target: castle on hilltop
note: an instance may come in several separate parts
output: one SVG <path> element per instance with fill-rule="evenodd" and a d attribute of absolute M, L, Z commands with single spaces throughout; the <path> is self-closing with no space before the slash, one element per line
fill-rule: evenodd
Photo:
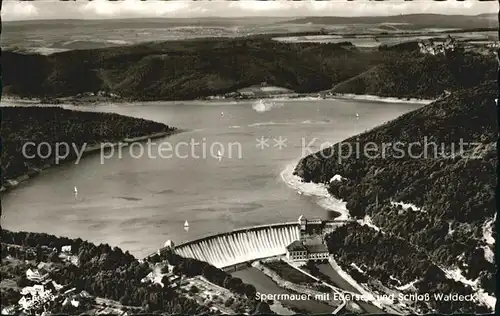
<path fill-rule="evenodd" d="M 421 54 L 439 55 L 443 55 L 448 52 L 452 52 L 456 51 L 463 50 L 460 43 L 458 42 L 452 37 L 449 34 L 445 40 L 435 39 L 437 40 L 431 39 L 423 40 L 418 43 Z"/>

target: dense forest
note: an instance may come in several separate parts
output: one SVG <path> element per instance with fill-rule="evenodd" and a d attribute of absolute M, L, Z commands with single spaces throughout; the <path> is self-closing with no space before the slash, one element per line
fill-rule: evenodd
<path fill-rule="evenodd" d="M 71 287 L 86 291 L 93 295 L 118 301 L 126 305 L 142 307 L 144 311 L 150 311 L 161 310 L 167 313 L 181 313 L 192 314 L 207 313 L 208 309 L 199 305 L 195 302 L 178 295 L 174 290 L 168 287 L 150 287 L 141 283 L 141 279 L 145 277 L 151 270 L 147 263 L 140 263 L 131 255 L 116 247 L 113 248 L 106 244 L 97 245 L 78 239 L 70 239 L 46 234 L 19 232 L 12 232 L 2 229 L 2 257 L 9 255 L 22 259 L 28 254 L 34 252 L 29 249 L 34 248 L 35 257 L 30 259 L 37 261 L 57 262 L 58 257 L 52 255 L 54 247 L 60 251 L 62 246 L 71 245 L 73 253 L 77 254 L 80 262 L 80 267 L 67 263 L 61 265 L 51 273 L 50 277 L 59 284 L 67 284 Z M 9 245 L 18 245 L 22 248 L 13 247 L 10 249 Z"/>
<path fill-rule="evenodd" d="M 75 287 L 79 290 L 84 290 L 95 296 L 115 300 L 126 306 L 136 306 L 147 312 L 159 311 L 169 314 L 185 314 L 189 315 L 213 313 L 205 306 L 201 306 L 193 300 L 188 299 L 172 288 L 167 280 L 163 278 L 164 288 L 157 284 L 152 285 L 140 282 L 151 270 L 151 264 L 166 260 L 170 264 L 174 265 L 174 273 L 188 277 L 202 275 L 211 282 L 229 289 L 238 295 L 247 299 L 233 302 L 232 308 L 242 312 L 248 307 L 254 313 L 272 313 L 266 303 L 255 301 L 256 288 L 252 285 L 244 283 L 238 278 L 234 278 L 225 272 L 205 262 L 181 257 L 171 252 L 167 253 L 162 259 L 158 256 L 153 257 L 147 262 L 140 263 L 128 251 L 124 252 L 118 247 L 111 247 L 106 244 L 96 245 L 80 239 L 72 239 L 41 233 L 13 232 L 6 230 L 2 230 L 2 258 L 9 256 L 18 259 L 45 262 L 59 263 L 56 269 L 50 272 L 50 277 L 59 284 L 65 284 L 67 288 Z M 20 286 L 30 285 L 24 274 L 25 270 L 21 265 L 7 271 L 2 267 L 2 279 L 15 278 Z M 69 263 L 62 263 L 57 254 L 63 246 L 70 245 L 73 253 L 79 257 L 79 267 Z M 19 292 L 5 290 L 3 298 L 7 298 L 11 304 L 19 300 Z"/>
<path fill-rule="evenodd" d="M 156 254 L 148 258 L 148 262 L 156 263 L 165 261 L 174 266 L 173 273 L 179 275 L 183 275 L 187 277 L 202 276 L 212 283 L 225 288 L 235 293 L 239 300 L 234 300 L 230 302 L 226 302 L 236 313 L 244 313 L 246 308 L 256 313 L 260 313 L 273 314 L 266 302 L 258 302 L 255 300 L 256 296 L 256 289 L 254 285 L 243 282 L 240 278 L 231 276 L 232 275 L 206 262 L 191 258 L 185 258 L 178 255 L 172 250 L 168 249 L 160 254 Z"/>
<path fill-rule="evenodd" d="M 142 119 L 123 116 L 119 114 L 87 112 L 68 110 L 57 107 L 1 107 L 2 117 L 2 151 L 1 155 L 2 165 L 2 182 L 28 173 L 47 164 L 55 164 L 56 143 L 64 142 L 70 145 L 68 157 L 62 161 L 70 161 L 76 158 L 75 150 L 70 148 L 75 145 L 79 151 L 85 143 L 88 147 L 101 143 L 121 141 L 126 138 L 130 138 L 162 132 L 174 132 L 174 128 L 158 123 Z M 45 142 L 51 145 L 51 155 L 45 159 L 36 154 L 36 146 Z M 26 157 L 23 153 L 23 146 L 29 141 L 36 145 L 26 147 Z M 61 150 L 60 155 L 66 154 Z M 27 158 L 35 155 L 32 159 Z"/>
<path fill-rule="evenodd" d="M 441 56 L 419 56 L 416 45 L 399 45 L 368 50 L 359 50 L 349 42 L 324 44 L 314 43 L 283 43 L 273 40 L 269 34 L 243 38 L 221 39 L 201 39 L 171 42 L 160 42 L 140 44 L 132 46 L 68 51 L 45 56 L 5 51 L 2 56 L 3 66 L 4 94 L 26 97 L 57 97 L 74 96 L 80 93 L 104 91 L 113 93 L 130 100 L 169 100 L 192 99 L 230 92 L 248 86 L 265 82 L 270 85 L 282 86 L 300 93 L 317 92 L 335 87 L 335 92 L 366 93 L 407 97 L 434 97 L 442 93 L 443 87 L 455 87 L 466 81 L 472 86 L 488 74 L 491 58 L 467 54 L 459 54 L 451 59 Z M 461 68 L 467 74 L 457 83 L 455 75 Z M 29 72 L 32 76 L 23 76 Z"/>
<path fill-rule="evenodd" d="M 353 222 L 339 228 L 327 236 L 327 245 L 337 261 L 344 266 L 348 266 L 352 263 L 364 268 L 364 277 L 370 276 L 376 278 L 386 285 L 400 286 L 418 280 L 415 285 L 417 293 L 433 295 L 437 293 L 444 294 L 474 294 L 473 290 L 456 281 L 449 279 L 441 269 L 431 261 L 424 251 L 410 245 L 404 240 L 397 237 L 379 232 L 375 233 L 371 228 Z M 428 304 L 419 301 L 419 306 L 424 313 L 435 312 L 444 314 L 459 313 L 488 313 L 489 309 L 474 302 L 464 301 L 448 301 L 430 300 Z"/>
<path fill-rule="evenodd" d="M 332 91 L 338 93 L 366 94 L 391 97 L 396 96 L 402 98 L 436 98 L 442 95 L 444 90 L 453 91 L 460 89 L 473 87 L 484 81 L 495 77 L 496 71 L 494 59 L 477 54 L 459 51 L 453 52 L 448 52 L 444 55 L 414 54 L 406 54 L 404 49 L 402 55 L 374 67 L 359 75 L 349 79 L 334 86 Z M 411 46 L 400 46 L 411 50 Z M 398 48 L 393 46 L 393 50 Z"/>
<path fill-rule="evenodd" d="M 146 100 L 159 99 L 193 99 L 199 97 L 228 92 L 265 81 L 269 84 L 281 86 L 300 92 L 318 91 L 331 88 L 332 84 L 343 81 L 363 72 L 373 65 L 388 57 L 387 54 L 362 54 L 352 46 L 333 44 L 324 45 L 314 44 L 290 44 L 280 43 L 265 36 L 257 36 L 249 38 L 223 39 L 210 39 L 142 44 L 133 46 L 71 51 L 44 56 L 11 52 L 3 52 L 4 93 L 28 97 L 57 96 L 71 96 L 83 92 L 111 91 L 125 98 Z M 22 73 L 34 73 L 34 76 L 23 76 Z"/>
<path fill-rule="evenodd" d="M 465 277 L 472 280 L 479 279 L 480 285 L 492 295 L 495 290 L 495 268 L 492 257 L 486 254 L 494 252 L 494 244 L 486 242 L 485 229 L 495 214 L 494 190 L 496 183 L 496 140 L 498 132 L 495 101 L 497 90 L 495 82 L 491 80 L 476 86 L 456 91 L 450 95 L 420 109 L 407 114 L 365 133 L 357 135 L 331 147 L 302 159 L 294 172 L 306 181 L 328 184 L 330 194 L 347 202 L 347 207 L 354 218 L 368 217 L 383 231 L 423 250 L 432 261 L 443 266 L 461 269 Z M 354 250 L 361 233 L 350 229 L 343 248 Z M 376 248 L 379 252 L 398 257 L 402 252 L 388 243 Z M 337 173 L 346 179 L 340 181 L 328 181 Z M 402 207 L 394 202 L 413 203 L 413 208 Z M 365 240 L 367 244 L 358 250 L 362 253 L 369 250 L 369 242 Z M 376 231 L 362 233 L 375 238 Z M 420 272 L 410 275 L 415 278 Z M 355 148 L 362 148 L 358 153 Z M 387 259 L 389 264 L 394 259 Z M 389 268 L 390 273 L 396 273 Z"/>

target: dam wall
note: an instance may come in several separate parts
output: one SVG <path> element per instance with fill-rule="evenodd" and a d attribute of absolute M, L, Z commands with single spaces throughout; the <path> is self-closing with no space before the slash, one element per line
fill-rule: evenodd
<path fill-rule="evenodd" d="M 286 254 L 286 247 L 294 241 L 313 236 L 322 236 L 333 231 L 338 227 L 353 220 L 337 220 L 331 221 L 315 220 L 309 221 L 301 217 L 300 221 L 260 225 L 236 229 L 232 231 L 219 234 L 215 234 L 179 244 L 174 247 L 175 253 L 183 257 L 196 259 L 207 262 L 218 268 L 237 269 L 244 263 L 276 256 L 281 256 Z M 174 244 L 170 241 L 166 242 L 165 247 L 161 248 L 156 252 L 146 257 L 146 259 L 157 254 L 161 254 L 168 250 Z"/>
<path fill-rule="evenodd" d="M 207 262 L 218 268 L 222 268 L 236 265 L 246 262 L 286 254 L 286 247 L 294 241 L 300 239 L 300 227 L 298 223 L 287 223 L 257 226 L 249 228 L 238 229 L 230 232 L 206 237 L 175 246 L 175 251 L 178 255 Z"/>

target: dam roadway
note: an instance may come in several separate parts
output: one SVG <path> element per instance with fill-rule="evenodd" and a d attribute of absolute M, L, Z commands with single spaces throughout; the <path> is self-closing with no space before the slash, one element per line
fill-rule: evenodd
<path fill-rule="evenodd" d="M 286 246 L 296 240 L 300 239 L 301 232 L 300 225 L 297 221 L 291 222 L 278 223 L 254 226 L 236 229 L 225 233 L 214 234 L 190 241 L 174 245 L 175 253 L 183 257 L 196 259 L 207 262 L 218 268 L 226 270 L 239 270 L 239 268 L 247 268 L 250 262 L 267 258 L 286 255 Z M 328 284 L 331 288 L 339 286 L 338 290 L 354 293 L 359 292 L 350 286 L 346 286 L 345 281 L 332 269 L 329 274 L 330 277 L 335 276 L 332 280 L 334 285 Z M 336 220 L 328 221 L 324 229 L 324 233 L 334 230 L 337 227 L 351 221 Z M 367 311 L 379 313 L 383 311 L 368 303 L 362 303 L 362 308 Z M 148 255 L 146 259 L 157 254 L 158 252 L 163 253 L 169 246 L 160 248 L 157 252 Z M 314 302 L 310 304 L 319 304 L 319 302 Z M 340 277 L 343 282 L 338 282 Z M 344 307 L 346 302 L 340 305 Z M 315 310 L 319 307 L 313 306 Z"/>
<path fill-rule="evenodd" d="M 206 236 L 198 239 L 175 245 L 175 253 L 183 257 L 196 259 L 207 262 L 218 268 L 225 268 L 247 262 L 261 259 L 269 257 L 284 255 L 286 252 L 286 246 L 292 242 L 300 238 L 300 225 L 296 222 L 287 222 L 247 227 L 238 229 L 228 232 Z M 158 251 L 163 252 L 167 247 L 163 247 Z M 155 255 L 155 252 L 147 257 Z"/>
<path fill-rule="evenodd" d="M 218 234 L 211 235 L 194 240 L 175 245 L 175 253 L 183 257 L 196 259 L 207 262 L 218 268 L 226 268 L 244 263 L 271 257 L 285 255 L 287 246 L 294 241 L 300 239 L 300 225 L 297 221 L 291 222 L 268 224 L 236 229 L 232 231 Z M 337 226 L 342 225 L 346 221 L 332 221 L 326 224 L 326 232 L 333 230 Z M 167 247 L 158 249 L 161 254 Z M 146 259 L 158 253 L 158 252 L 146 256 Z"/>

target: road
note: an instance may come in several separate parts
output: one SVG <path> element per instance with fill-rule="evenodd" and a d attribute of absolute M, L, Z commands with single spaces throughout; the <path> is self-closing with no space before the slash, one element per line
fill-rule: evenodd
<path fill-rule="evenodd" d="M 288 261 L 284 261 L 286 262 L 292 267 L 313 279 L 319 282 L 323 285 L 328 287 L 337 294 L 341 299 L 342 300 L 340 305 L 332 312 L 332 314 L 336 314 L 342 310 L 347 304 L 347 302 L 344 297 L 343 299 L 343 294 L 342 290 L 334 286 L 323 281 L 304 270 L 294 265 L 290 262 Z"/>

